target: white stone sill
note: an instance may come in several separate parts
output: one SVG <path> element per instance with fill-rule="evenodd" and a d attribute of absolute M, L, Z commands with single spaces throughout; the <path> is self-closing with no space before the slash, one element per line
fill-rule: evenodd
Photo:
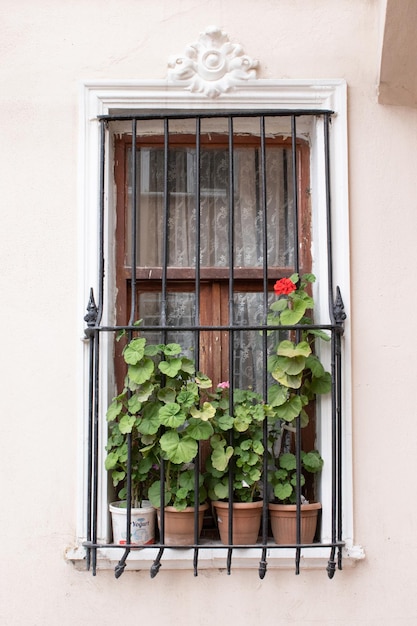
<path fill-rule="evenodd" d="M 173 549 L 165 548 L 161 561 L 161 570 L 193 570 L 193 562 L 194 550 L 189 548 Z M 246 549 L 242 548 L 234 548 L 231 565 L 232 571 L 238 569 L 258 569 L 262 554 L 262 547 Z M 138 548 L 132 549 L 127 559 L 126 571 L 132 571 L 149 570 L 158 554 L 159 547 L 142 549 Z M 226 570 L 227 548 L 215 549 L 205 548 L 199 550 L 198 561 L 198 570 L 214 569 L 219 570 Z M 317 569 L 326 569 L 331 552 L 331 548 L 318 548 L 302 548 L 301 553 L 300 568 Z M 294 548 L 284 549 L 271 548 L 267 550 L 267 570 L 278 569 L 294 569 L 296 552 Z M 104 548 L 97 549 L 97 570 L 113 570 L 124 553 L 124 548 Z M 359 561 L 365 559 L 365 553 L 361 546 L 343 547 L 343 568 L 352 567 Z M 81 545 L 74 548 L 69 548 L 66 552 L 66 559 L 74 564 L 77 570 L 86 570 L 86 549 Z"/>

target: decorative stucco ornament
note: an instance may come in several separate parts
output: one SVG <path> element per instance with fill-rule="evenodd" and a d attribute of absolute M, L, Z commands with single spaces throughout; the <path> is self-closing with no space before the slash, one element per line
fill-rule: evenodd
<path fill-rule="evenodd" d="M 221 94 L 233 89 L 235 85 L 247 80 L 256 78 L 257 61 L 244 54 L 242 45 L 230 43 L 228 35 L 215 26 L 210 26 L 199 37 L 197 42 L 186 47 L 184 56 L 175 56 L 169 60 L 168 79 L 177 84 L 183 84 L 185 88 L 193 92 L 204 93 L 207 97 L 216 98 Z"/>

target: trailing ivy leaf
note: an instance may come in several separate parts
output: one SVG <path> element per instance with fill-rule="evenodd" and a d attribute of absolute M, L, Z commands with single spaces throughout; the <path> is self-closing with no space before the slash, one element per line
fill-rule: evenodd
<path fill-rule="evenodd" d="M 141 385 L 149 381 L 154 371 L 154 362 L 149 357 L 144 357 L 140 362 L 135 365 L 129 365 L 128 370 L 128 376 L 135 384 Z"/>
<path fill-rule="evenodd" d="M 158 366 L 161 372 L 165 375 L 171 378 L 175 378 L 178 374 L 181 368 L 181 358 L 174 358 L 167 361 L 161 361 Z"/>
<path fill-rule="evenodd" d="M 191 462 L 196 456 L 198 449 L 198 445 L 195 439 L 188 436 L 180 437 L 176 431 L 168 431 L 161 436 L 160 442 L 161 448 L 165 453 L 167 459 L 177 464 Z"/>
<path fill-rule="evenodd" d="M 170 402 L 160 408 L 159 413 L 159 417 L 161 424 L 170 428 L 176 428 L 180 426 L 185 422 L 186 416 L 179 405 L 173 402 Z"/>
<path fill-rule="evenodd" d="M 135 338 L 130 341 L 126 346 L 123 352 L 123 356 L 126 363 L 130 365 L 135 365 L 143 358 L 144 354 L 144 349 L 146 342 L 146 338 Z"/>

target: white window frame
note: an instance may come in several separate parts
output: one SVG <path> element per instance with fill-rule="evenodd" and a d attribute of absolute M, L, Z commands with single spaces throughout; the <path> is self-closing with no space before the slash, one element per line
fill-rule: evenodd
<path fill-rule="evenodd" d="M 365 557 L 362 549 L 354 544 L 353 535 L 351 382 L 349 243 L 347 140 L 347 87 L 344 80 L 274 80 L 252 79 L 215 99 L 160 81 L 87 81 L 81 84 L 81 101 L 79 125 L 79 305 L 78 310 L 80 345 L 79 357 L 78 440 L 79 455 L 78 467 L 77 547 L 68 551 L 67 557 L 77 563 L 86 559 L 82 543 L 86 538 L 87 432 L 88 362 L 83 320 L 90 287 L 97 289 L 99 275 L 97 258 L 98 240 L 99 172 L 99 124 L 96 118 L 101 115 L 159 110 L 272 110 L 333 110 L 330 138 L 330 179 L 333 214 L 332 225 L 333 259 L 334 284 L 340 286 L 347 315 L 343 340 L 343 430 L 342 434 L 343 456 L 343 522 L 344 558 L 349 562 Z M 313 222 L 313 271 L 321 277 L 327 274 L 326 246 L 314 245 L 326 239 L 325 220 L 313 218 L 320 211 L 325 214 L 324 159 L 322 119 L 317 116 L 311 138 L 311 161 L 315 164 L 311 181 Z M 107 477 L 104 468 L 105 445 L 107 436 L 106 421 L 102 420 L 100 442 L 103 470 L 99 477 L 98 537 L 100 542 L 105 540 L 109 530 L 109 518 L 107 510 Z M 192 568 L 192 559 L 187 551 L 166 550 L 163 558 L 164 568 Z M 199 568 L 224 566 L 226 551 L 205 549 L 200 551 Z M 255 550 L 234 550 L 233 567 L 259 567 L 259 553 Z M 132 551 L 128 559 L 129 569 L 149 567 L 156 554 L 152 548 L 141 551 Z M 328 561 L 329 548 L 302 549 L 303 564 L 315 566 Z M 269 550 L 268 568 L 281 567 L 293 562 L 295 550 Z M 122 549 L 99 548 L 98 553 L 98 568 L 113 567 L 123 553 Z M 107 243 L 105 275 L 113 279 L 112 259 L 113 255 L 112 243 Z M 103 374 L 101 383 L 102 407 L 111 393 L 107 374 Z M 330 443 L 330 433 L 324 427 L 319 434 L 321 453 Z M 330 475 L 323 469 L 321 494 L 330 493 Z M 327 293 L 324 289 L 315 295 L 319 308 L 327 308 Z M 106 163 L 106 181 L 113 181 L 113 163 Z M 112 225 L 106 225 L 105 241 L 113 242 Z M 112 184 L 107 184 L 105 203 L 111 202 Z M 323 528 L 323 541 L 330 540 L 329 529 Z M 111 357 L 110 347 L 102 362 Z"/>

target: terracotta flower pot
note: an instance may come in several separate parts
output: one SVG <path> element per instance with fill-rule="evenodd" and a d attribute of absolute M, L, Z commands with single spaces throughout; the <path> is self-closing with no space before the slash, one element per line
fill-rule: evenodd
<path fill-rule="evenodd" d="M 269 508 L 272 531 L 275 543 L 280 544 L 296 544 L 296 505 L 290 505 L 270 503 Z M 321 503 L 301 504 L 301 543 L 312 543 L 316 532 L 318 512 L 321 508 Z"/>
<path fill-rule="evenodd" d="M 164 510 L 164 540 L 166 544 L 185 546 L 194 544 L 194 507 L 186 507 L 183 511 L 178 511 L 174 506 L 167 506 Z M 204 517 L 204 511 L 208 509 L 208 504 L 204 503 L 199 506 L 199 536 L 202 529 Z M 157 508 L 157 513 L 158 527 L 160 528 L 161 511 Z"/>
<path fill-rule="evenodd" d="M 237 503 L 233 503 L 233 526 L 232 543 L 239 545 L 253 544 L 257 541 L 259 533 L 262 513 L 263 501 L 255 501 L 257 502 Z M 229 544 L 228 530 L 229 516 L 229 503 L 221 501 L 213 501 L 213 505 L 215 509 L 220 537 L 223 544 Z"/>

